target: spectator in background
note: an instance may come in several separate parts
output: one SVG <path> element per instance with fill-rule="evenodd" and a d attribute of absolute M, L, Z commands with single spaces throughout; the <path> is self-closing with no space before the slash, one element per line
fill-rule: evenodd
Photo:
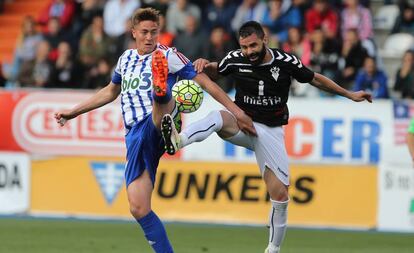
<path fill-rule="evenodd" d="M 164 15 L 160 14 L 159 19 L 160 34 L 159 35 L 159 43 L 160 43 L 169 47 L 172 47 L 175 36 L 173 33 L 167 31 L 166 26 L 166 20 Z"/>
<path fill-rule="evenodd" d="M 0 0 L 0 12 L 1 14 L 4 10 L 4 6 L 5 0 Z"/>
<path fill-rule="evenodd" d="M 291 5 L 297 9 L 298 9 L 302 21 L 302 25 L 301 28 L 305 28 L 304 26 L 305 14 L 307 10 L 309 10 L 312 6 L 312 4 L 313 0 L 283 0 L 285 6 L 288 2 L 291 2 Z"/>
<path fill-rule="evenodd" d="M 310 34 L 311 46 L 311 57 L 310 64 L 311 68 L 315 71 L 323 74 L 331 79 L 335 79 L 335 75 L 338 70 L 338 63 L 340 48 L 338 44 L 336 39 L 331 39 L 326 37 L 324 32 L 320 29 L 316 29 Z"/>
<path fill-rule="evenodd" d="M 345 7 L 342 11 L 341 15 L 342 21 L 341 29 L 343 40 L 347 31 L 351 29 L 356 29 L 358 36 L 362 41 L 373 37 L 373 30 L 372 19 L 371 15 L 370 10 L 363 6 L 359 4 L 359 0 L 345 0 Z"/>
<path fill-rule="evenodd" d="M 82 76 L 82 72 L 78 65 L 74 60 L 71 49 L 70 44 L 66 42 L 60 42 L 57 48 L 57 58 L 52 68 L 50 80 L 49 86 L 48 84 L 47 87 L 54 88 L 80 88 L 80 77 Z"/>
<path fill-rule="evenodd" d="M 304 38 L 304 35 L 298 27 L 290 27 L 288 31 L 288 39 L 283 45 L 283 50 L 296 56 L 299 57 L 303 64 L 308 65 L 310 64 L 311 54 L 311 46 L 309 40 L 306 38 Z"/>
<path fill-rule="evenodd" d="M 77 9 L 75 13 L 75 15 L 73 31 L 77 39 L 79 39 L 82 33 L 92 22 L 94 16 L 98 15 L 102 15 L 104 5 L 102 0 L 82 0 L 81 2 L 77 4 Z"/>
<path fill-rule="evenodd" d="M 302 21 L 301 16 L 299 10 L 295 6 L 291 5 L 287 8 L 283 10 L 283 0 L 269 0 L 268 5 L 263 17 L 262 22 L 265 26 L 268 26 L 272 33 L 276 35 L 276 39 L 281 43 L 287 41 L 288 37 L 288 27 L 302 27 Z"/>
<path fill-rule="evenodd" d="M 205 34 L 199 29 L 199 25 L 197 21 L 197 18 L 191 15 L 187 15 L 186 22 L 185 31 L 176 36 L 173 42 L 173 44 L 179 51 L 186 52 L 186 56 L 192 61 L 202 57 L 204 52 L 204 46 L 207 40 L 208 40 Z"/>
<path fill-rule="evenodd" d="M 363 64 L 364 60 L 368 55 L 367 51 L 362 45 L 361 41 L 359 40 L 357 30 L 355 29 L 351 29 L 346 32 L 342 47 L 341 56 L 339 63 L 339 69 L 340 73 L 339 74 L 338 79 L 344 88 L 348 89 L 354 80 L 356 75 Z"/>
<path fill-rule="evenodd" d="M 49 20 L 50 19 L 54 17 L 59 19 L 60 25 L 63 29 L 68 29 L 70 26 L 72 22 L 75 12 L 75 4 L 73 0 L 50 0 L 50 1 L 46 7 L 41 13 L 38 19 L 38 23 L 43 26 L 44 26 L 44 31 L 48 30 L 46 26 Z"/>
<path fill-rule="evenodd" d="M 236 47 L 232 42 L 228 33 L 227 35 L 225 28 L 221 26 L 217 26 L 212 29 L 210 34 L 210 38 L 204 53 L 204 57 L 214 62 L 219 62 L 226 56 L 228 52 L 235 49 Z M 219 85 L 225 92 L 229 92 L 233 88 L 232 79 L 226 76 L 220 76 L 220 78 L 216 81 Z"/>
<path fill-rule="evenodd" d="M 328 1 L 329 0 L 315 0 L 311 9 L 308 10 L 305 15 L 305 24 L 307 33 L 312 33 L 316 29 L 321 29 L 324 33 L 327 38 L 331 39 L 335 39 L 337 35 L 339 24 L 338 16 L 336 12 L 332 9 Z"/>
<path fill-rule="evenodd" d="M 177 0 L 169 6 L 166 16 L 166 21 L 167 31 L 176 35 L 177 34 L 185 31 L 188 20 L 187 19 L 188 16 L 192 16 L 199 25 L 201 18 L 201 11 L 198 6 L 188 2 L 187 0 Z M 191 55 L 185 54 L 189 57 Z"/>
<path fill-rule="evenodd" d="M 412 51 L 406 51 L 402 59 L 402 63 L 396 74 L 395 82 L 394 86 L 394 90 L 400 92 L 401 94 L 401 98 L 405 98 L 412 99 L 414 98 L 414 52 Z"/>
<path fill-rule="evenodd" d="M 232 33 L 231 22 L 235 14 L 236 10 L 236 6 L 229 0 L 214 0 L 208 5 L 206 13 L 205 22 L 203 22 L 203 26 L 206 30 L 206 31 L 210 33 L 214 27 L 220 26 L 224 28 L 227 33 Z"/>
<path fill-rule="evenodd" d="M 239 29 L 245 22 L 253 20 L 254 21 L 259 21 L 257 22 L 263 21 L 264 17 L 267 7 L 266 3 L 262 2 L 258 0 L 243 0 L 241 4 L 237 7 L 235 15 L 233 19 L 232 18 L 231 26 L 233 31 L 238 31 Z M 269 24 L 264 24 L 267 25 Z"/>
<path fill-rule="evenodd" d="M 392 33 L 409 33 L 413 35 L 414 35 L 414 8 L 408 5 L 405 5 L 402 9 L 401 11 L 402 15 L 399 15 L 396 20 L 394 26 L 392 30 Z"/>
<path fill-rule="evenodd" d="M 61 29 L 60 24 L 58 18 L 54 17 L 53 17 L 49 19 L 47 27 L 48 27 L 47 31 L 44 35 L 44 40 L 46 40 L 49 44 L 51 48 L 49 55 L 49 59 L 53 61 L 57 60 L 58 49 L 58 45 L 63 41 L 69 41 L 69 36 Z"/>
<path fill-rule="evenodd" d="M 171 0 L 143 0 L 142 3 L 142 8 L 145 8 L 150 7 L 160 11 L 160 12 L 164 17 L 166 14 Z"/>
<path fill-rule="evenodd" d="M 16 80 L 20 68 L 22 63 L 26 61 L 30 61 L 34 59 L 36 54 L 34 50 L 43 39 L 43 36 L 36 30 L 36 26 L 35 19 L 30 16 L 26 16 L 23 20 L 21 28 L 21 32 L 17 40 L 16 49 L 14 56 L 13 65 L 10 71 L 7 75 L 9 80 L 13 82 Z"/>
<path fill-rule="evenodd" d="M 110 55 L 110 49 L 112 45 L 111 40 L 105 33 L 103 29 L 103 21 L 102 17 L 98 15 L 94 17 L 92 23 L 85 31 L 82 35 L 80 42 L 79 52 L 79 56 L 80 60 L 83 65 L 87 70 L 91 68 L 98 63 L 98 60 L 109 55 Z"/>
<path fill-rule="evenodd" d="M 363 90 L 371 94 L 373 98 L 378 99 L 385 99 L 389 98 L 389 94 L 387 84 L 387 77 L 385 73 L 381 70 L 377 69 L 375 58 L 370 57 L 366 57 L 364 61 L 364 65 L 357 75 L 356 78 L 353 90 L 358 91 Z"/>
<path fill-rule="evenodd" d="M 37 46 L 36 51 L 36 55 L 34 59 L 27 61 L 23 62 L 23 63 L 18 76 L 18 81 L 22 87 L 45 87 L 49 83 L 51 72 L 52 66 L 48 58 L 50 47 L 49 43 L 46 41 L 41 41 Z"/>
<path fill-rule="evenodd" d="M 271 32 L 268 26 L 264 25 L 262 25 L 263 30 L 267 39 L 267 45 L 271 48 L 279 48 L 279 42 L 276 35 Z"/>
<path fill-rule="evenodd" d="M 125 32 L 125 24 L 128 19 L 130 19 L 135 10 L 140 7 L 140 0 L 109 0 L 106 4 L 104 8 L 104 30 L 107 35 L 113 38 L 117 37 Z"/>
<path fill-rule="evenodd" d="M 127 19 L 125 22 L 125 32 L 119 36 L 115 39 L 115 55 L 122 55 L 126 49 L 134 48 L 135 43 L 134 38 L 133 38 L 131 33 L 132 23 L 131 19 Z"/>
<path fill-rule="evenodd" d="M 111 81 L 111 70 L 110 61 L 105 58 L 101 58 L 103 59 L 99 59 L 98 63 L 90 72 L 90 77 L 84 88 L 91 89 L 98 89 L 102 88 L 108 83 Z"/>

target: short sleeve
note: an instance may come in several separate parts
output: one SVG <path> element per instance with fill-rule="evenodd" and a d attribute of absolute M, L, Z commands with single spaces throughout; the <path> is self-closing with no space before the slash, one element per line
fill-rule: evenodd
<path fill-rule="evenodd" d="M 231 72 L 232 74 L 232 63 L 231 65 L 232 59 L 236 58 L 241 57 L 241 53 L 239 50 L 235 50 L 230 52 L 220 61 L 218 65 L 217 70 L 220 75 L 229 75 Z"/>
<path fill-rule="evenodd" d="M 121 84 L 122 80 L 121 69 L 122 56 L 120 57 L 119 57 L 118 61 L 114 69 L 114 71 L 112 77 L 112 82 L 115 84 Z"/>
<path fill-rule="evenodd" d="M 183 69 L 187 64 L 191 63 L 189 59 L 180 52 L 175 49 L 177 48 L 169 48 L 166 52 L 166 57 L 168 61 L 168 65 L 169 73 L 175 74 L 176 73 Z"/>
<path fill-rule="evenodd" d="M 286 70 L 290 73 L 292 77 L 301 83 L 307 83 L 311 82 L 314 78 L 314 72 L 312 71 L 304 65 L 302 63 L 299 58 L 292 54 L 280 51 L 277 51 L 275 57 L 279 60 L 283 61 L 285 64 L 284 66 Z"/>

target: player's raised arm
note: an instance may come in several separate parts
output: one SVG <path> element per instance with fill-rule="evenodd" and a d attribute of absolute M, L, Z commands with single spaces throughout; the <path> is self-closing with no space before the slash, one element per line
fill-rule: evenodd
<path fill-rule="evenodd" d="M 204 73 L 201 73 L 196 75 L 193 79 L 206 91 L 216 100 L 228 109 L 237 119 L 240 130 L 250 135 L 257 136 L 256 130 L 254 128 L 252 119 L 232 101 L 224 91 Z"/>
<path fill-rule="evenodd" d="M 100 107 L 113 101 L 117 98 L 121 90 L 121 86 L 110 82 L 107 86 L 98 91 L 98 92 L 88 99 L 75 106 L 74 108 L 67 110 L 63 110 L 55 113 L 55 118 L 62 127 L 66 122 L 66 121 L 74 118 L 82 114 L 90 111 Z"/>
<path fill-rule="evenodd" d="M 327 77 L 321 74 L 317 73 L 316 72 L 313 79 L 310 83 L 314 86 L 318 88 L 329 92 L 335 94 L 348 98 L 356 102 L 360 102 L 366 100 L 371 103 L 372 101 L 372 95 L 364 91 L 351 92 L 343 88 Z"/>

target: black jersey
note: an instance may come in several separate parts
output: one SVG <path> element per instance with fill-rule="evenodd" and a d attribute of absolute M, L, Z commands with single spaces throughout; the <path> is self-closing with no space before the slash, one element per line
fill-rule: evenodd
<path fill-rule="evenodd" d="M 287 124 L 289 115 L 287 104 L 290 86 L 293 78 L 302 83 L 311 82 L 314 77 L 314 72 L 305 67 L 297 57 L 278 49 L 269 49 L 272 55 L 272 61 L 258 65 L 252 65 L 248 59 L 244 57 L 240 49 L 228 53 L 226 57 L 222 59 L 218 66 L 218 72 L 222 75 L 232 75 L 235 81 L 236 89 L 235 103 L 248 115 L 256 122 L 262 123 L 269 126 L 278 126 Z"/>

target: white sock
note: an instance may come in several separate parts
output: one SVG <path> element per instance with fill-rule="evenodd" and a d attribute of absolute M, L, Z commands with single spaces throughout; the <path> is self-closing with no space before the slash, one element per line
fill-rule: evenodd
<path fill-rule="evenodd" d="M 287 225 L 287 208 L 289 200 L 284 201 L 280 202 L 280 201 L 271 200 L 272 205 L 269 216 L 269 222 L 270 226 L 269 231 L 269 245 L 270 253 L 278 252 L 279 248 L 283 241 L 285 236 Z M 274 251 L 271 250 L 274 249 Z"/>
<path fill-rule="evenodd" d="M 199 142 L 204 140 L 213 133 L 220 131 L 223 125 L 223 120 L 220 111 L 211 111 L 205 118 L 195 122 L 184 128 L 180 134 L 180 148 L 184 147 L 194 142 Z"/>

